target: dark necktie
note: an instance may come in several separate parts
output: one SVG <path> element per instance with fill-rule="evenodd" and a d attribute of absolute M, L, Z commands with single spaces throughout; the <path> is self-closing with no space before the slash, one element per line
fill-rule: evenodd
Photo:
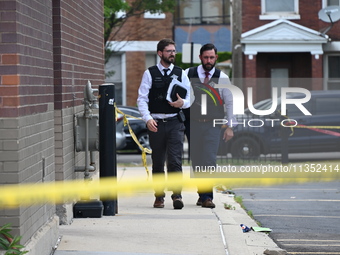
<path fill-rule="evenodd" d="M 209 80 L 209 77 L 210 73 L 209 72 L 205 72 L 204 84 L 208 84 Z"/>
<path fill-rule="evenodd" d="M 163 69 L 164 73 L 164 77 L 167 77 L 169 75 L 167 73 L 169 69 Z"/>

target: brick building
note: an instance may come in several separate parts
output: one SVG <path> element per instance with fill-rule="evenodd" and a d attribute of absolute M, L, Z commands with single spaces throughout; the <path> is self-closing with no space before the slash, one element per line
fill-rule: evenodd
<path fill-rule="evenodd" d="M 74 149 L 74 130 L 75 114 L 83 111 L 82 105 L 84 88 L 89 79 L 94 87 L 104 83 L 103 26 L 103 2 L 86 0 L 80 2 L 73 0 L 0 0 L 0 185 L 59 181 L 83 178 L 84 174 L 75 172 L 75 167 L 84 163 L 84 153 L 76 153 Z M 55 205 L 51 204 L 25 206 L 14 209 L 0 209 L 0 226 L 11 222 L 13 229 L 13 234 L 22 236 L 21 242 L 31 254 L 39 255 L 50 254 L 57 240 L 59 221 L 65 225 L 72 219 L 72 204 Z"/>
<path fill-rule="evenodd" d="M 113 38 L 114 41 L 110 41 L 110 48 L 116 52 L 110 59 L 105 68 L 107 72 L 114 70 L 114 75 L 107 78 L 106 82 L 112 82 L 115 84 L 117 104 L 130 105 L 135 106 L 137 101 L 138 91 L 142 75 L 147 68 L 157 63 L 157 44 L 160 39 L 165 38 L 173 38 L 172 27 L 173 16 L 171 13 L 161 14 L 155 14 L 145 13 L 144 15 L 136 16 L 129 18 L 122 28 L 117 33 L 114 29 L 112 33 L 116 35 Z"/>
<path fill-rule="evenodd" d="M 213 1 L 195 0 L 176 0 L 176 6 L 173 13 L 152 14 L 146 13 L 137 17 L 130 18 L 117 33 L 114 29 L 110 43 L 110 48 L 116 52 L 105 67 L 107 72 L 114 71 L 114 75 L 106 78 L 106 82 L 113 82 L 116 86 L 116 95 L 118 104 L 135 106 L 138 94 L 138 89 L 144 70 L 158 62 L 156 48 L 158 41 L 163 38 L 172 38 L 176 44 L 176 50 L 182 53 L 182 44 L 192 42 L 196 44 L 214 43 L 217 47 L 219 51 L 231 51 L 230 0 L 217 0 Z"/>
<path fill-rule="evenodd" d="M 242 63 L 239 67 L 243 69 L 237 71 L 234 76 L 235 81 L 246 92 L 246 87 L 253 87 L 254 102 L 271 97 L 271 87 L 303 87 L 309 90 L 325 90 L 340 89 L 340 76 L 338 71 L 340 67 L 340 36 L 338 32 L 340 27 L 340 22 L 336 22 L 327 33 L 322 33 L 330 24 L 319 19 L 318 14 L 321 9 L 331 5 L 339 5 L 339 0 L 322 0 L 314 1 L 312 5 L 309 0 L 279 1 L 262 0 L 248 1 L 243 0 L 234 5 L 238 8 L 233 12 L 242 13 L 240 23 L 235 24 L 233 36 L 240 39 L 234 42 L 234 49 L 242 49 L 242 53 L 234 56 L 234 60 Z M 239 77 L 244 79 L 238 82 Z"/>

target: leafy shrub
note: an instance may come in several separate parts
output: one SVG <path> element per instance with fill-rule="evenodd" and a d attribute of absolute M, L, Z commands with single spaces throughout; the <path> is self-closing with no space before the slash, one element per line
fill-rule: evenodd
<path fill-rule="evenodd" d="M 22 251 L 23 248 L 25 248 L 24 246 L 20 244 L 21 236 L 14 236 L 14 237 L 10 234 L 11 228 L 10 229 L 10 224 L 3 225 L 5 226 L 0 227 L 0 248 L 6 251 L 5 255 L 22 255 L 28 253 L 28 251 Z"/>

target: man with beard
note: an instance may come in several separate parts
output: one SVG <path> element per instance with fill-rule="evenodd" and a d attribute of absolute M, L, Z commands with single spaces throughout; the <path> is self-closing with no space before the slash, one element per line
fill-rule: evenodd
<path fill-rule="evenodd" d="M 179 118 L 178 114 L 182 108 L 188 108 L 190 105 L 190 82 L 183 69 L 174 65 L 176 50 L 174 41 L 170 39 L 163 39 L 157 43 L 157 53 L 160 58 L 160 62 L 156 65 L 149 68 L 144 72 L 138 92 L 137 104 L 143 119 L 146 123 L 148 130 L 150 145 L 152 152 L 152 169 L 153 177 L 158 177 L 165 178 L 164 163 L 167 162 L 167 173 L 182 173 L 182 159 L 184 132 L 185 127 L 183 121 Z M 178 100 L 171 102 L 166 99 L 169 86 L 173 79 L 176 79 L 187 91 L 185 98 L 181 98 L 177 93 L 176 95 Z M 182 199 L 180 186 L 173 189 L 172 199 L 174 209 L 182 209 L 184 205 Z M 155 187 L 155 201 L 153 205 L 156 208 L 163 208 L 165 195 L 164 191 L 164 187 Z"/>
<path fill-rule="evenodd" d="M 189 134 L 187 137 L 189 141 L 190 155 L 194 172 L 197 168 L 204 169 L 212 168 L 216 167 L 216 156 L 218 151 L 221 131 L 221 125 L 213 125 L 213 119 L 226 119 L 228 124 L 223 131 L 223 140 L 226 142 L 233 137 L 233 132 L 232 128 L 236 123 L 236 119 L 233 113 L 233 98 L 229 89 L 225 88 L 215 88 L 216 83 L 225 85 L 230 83 L 229 77 L 215 66 L 218 57 L 216 47 L 212 44 L 206 44 L 201 47 L 199 57 L 201 61 L 201 65 L 189 68 L 185 70 L 190 80 L 194 92 L 195 100 L 189 109 L 185 109 L 186 117 L 186 129 Z M 214 208 L 213 197 L 213 187 L 199 186 L 198 189 L 199 198 L 196 205 L 208 208 Z M 202 105 L 202 97 L 206 102 L 204 107 Z M 206 113 L 202 114 L 202 108 L 206 108 Z M 210 179 L 213 176 L 209 175 Z"/>

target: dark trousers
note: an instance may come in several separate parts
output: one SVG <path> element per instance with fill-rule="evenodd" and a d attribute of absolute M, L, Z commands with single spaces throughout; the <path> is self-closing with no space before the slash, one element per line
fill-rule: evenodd
<path fill-rule="evenodd" d="M 148 131 L 150 143 L 150 146 L 152 150 L 152 170 L 153 176 L 158 175 L 158 177 L 162 177 L 165 178 L 165 172 L 164 167 L 166 161 L 167 169 L 167 173 L 182 173 L 182 157 L 183 149 L 184 129 L 184 124 L 177 119 L 173 119 L 165 122 L 158 120 L 158 131 L 154 132 Z M 155 189 L 155 197 L 165 197 L 164 187 L 161 188 Z M 173 189 L 173 195 L 177 196 L 181 196 L 182 187 L 178 187 Z"/>
<path fill-rule="evenodd" d="M 195 175 L 195 169 L 206 169 L 211 166 L 216 167 L 216 158 L 218 150 L 220 139 L 220 134 L 221 130 L 220 126 L 213 127 L 213 122 L 199 122 L 192 120 L 191 123 L 191 134 L 190 145 L 191 151 L 190 155 L 192 163 L 193 170 Z M 198 186 L 198 193 L 203 202 L 204 201 L 209 198 L 213 199 L 213 187 L 202 187 Z M 206 177 L 210 178 L 212 177 L 208 172 Z"/>

